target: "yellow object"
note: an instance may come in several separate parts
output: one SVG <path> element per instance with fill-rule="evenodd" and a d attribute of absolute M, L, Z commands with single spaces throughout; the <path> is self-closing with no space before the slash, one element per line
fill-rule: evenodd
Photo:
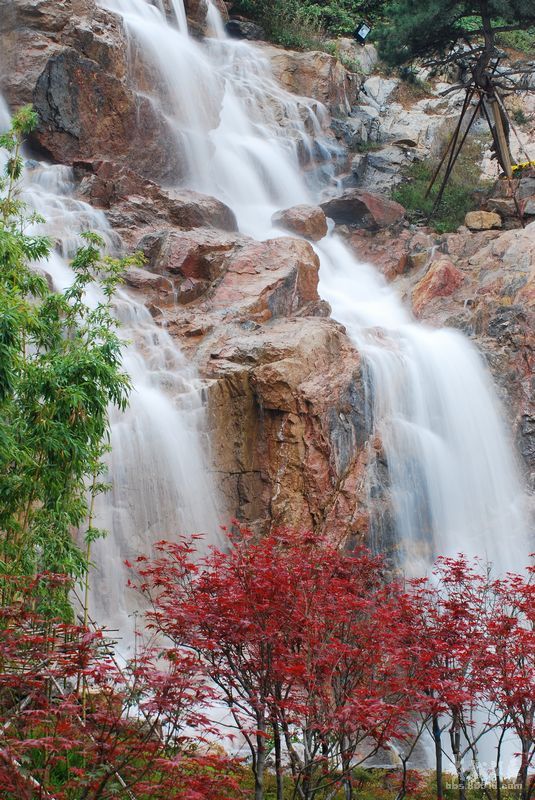
<path fill-rule="evenodd" d="M 524 161 L 526 162 L 521 162 L 516 164 L 512 166 L 512 171 L 514 172 L 527 168 L 531 167 L 535 167 L 535 161 Z"/>

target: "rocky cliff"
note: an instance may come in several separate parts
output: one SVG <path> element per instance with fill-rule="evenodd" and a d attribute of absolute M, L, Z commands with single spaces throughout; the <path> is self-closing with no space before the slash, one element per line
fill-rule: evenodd
<path fill-rule="evenodd" d="M 368 389 L 358 353 L 318 295 L 318 259 L 310 242 L 325 234 L 325 218 L 321 209 L 301 209 L 278 223 L 299 235 L 258 242 L 239 233 L 233 212 L 217 199 L 186 190 L 168 190 L 185 172 L 161 110 L 147 99 L 155 75 L 130 51 L 119 19 L 87 0 L 0 0 L 1 89 L 13 107 L 32 101 L 41 121 L 32 144 L 37 154 L 74 167 L 80 196 L 105 211 L 124 247 L 143 250 L 147 265 L 131 269 L 126 279 L 131 291 L 146 303 L 158 325 L 164 323 L 202 375 L 209 405 L 213 462 L 230 514 L 264 529 L 272 525 L 291 525 L 368 537 L 370 530 L 370 499 L 388 526 L 384 461 L 380 442 L 372 435 Z M 533 365 L 535 229 L 471 233 L 468 229 L 442 236 L 407 225 L 401 208 L 373 192 L 388 185 L 417 146 L 428 152 L 443 121 L 444 100 L 420 105 L 409 120 L 403 108 L 389 102 L 390 82 L 349 72 L 331 55 L 290 52 L 263 45 L 279 81 L 287 90 L 322 101 L 336 117 L 327 134 L 346 149 L 341 169 L 349 196 L 342 202 L 330 199 L 323 209 L 343 227 L 349 212 L 356 223 L 344 231 L 357 255 L 376 264 L 405 297 L 417 317 L 428 324 L 458 327 L 477 341 L 496 378 L 517 439 L 526 474 L 535 481 L 535 412 L 533 406 Z M 350 150 L 355 140 L 380 142 L 382 150 L 366 155 L 366 164 Z M 190 22 L 197 33 L 202 34 L 204 13 L 200 3 L 189 3 Z"/>

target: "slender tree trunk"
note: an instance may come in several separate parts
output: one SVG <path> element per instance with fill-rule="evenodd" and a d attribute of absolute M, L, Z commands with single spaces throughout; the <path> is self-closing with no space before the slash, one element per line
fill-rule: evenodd
<path fill-rule="evenodd" d="M 529 795 L 528 790 L 528 780 L 529 758 L 530 743 L 525 738 L 521 738 L 521 743 L 522 747 L 521 752 L 521 762 L 519 774 L 521 789 L 521 800 L 528 800 Z"/>
<path fill-rule="evenodd" d="M 437 800 L 443 800 L 443 759 L 441 739 L 441 730 L 439 716 L 434 713 L 432 720 L 432 728 L 435 751 L 436 779 Z"/>
<path fill-rule="evenodd" d="M 281 739 L 279 727 L 277 722 L 273 719 L 272 723 L 274 740 L 275 761 L 276 783 L 276 794 L 277 800 L 283 800 L 284 785 L 283 784 L 282 757 Z"/>
<path fill-rule="evenodd" d="M 395 800 L 404 800 L 407 792 L 407 764 L 408 758 L 402 758 L 402 780 L 400 788 L 398 793 Z"/>
<path fill-rule="evenodd" d="M 265 737 L 266 727 L 264 719 L 259 716 L 257 718 L 257 727 L 258 733 L 256 737 L 257 750 L 256 761 L 256 768 L 254 773 L 255 781 L 255 800 L 264 800 L 264 780 L 266 760 L 266 741 Z"/>
<path fill-rule="evenodd" d="M 450 730 L 450 739 L 452 752 L 454 759 L 458 782 L 458 792 L 459 800 L 466 800 L 466 782 L 462 763 L 461 746 L 461 729 L 457 715 L 454 711 L 452 723 Z"/>
<path fill-rule="evenodd" d="M 343 775 L 344 795 L 345 800 L 352 800 L 353 796 L 353 790 L 351 770 L 351 759 L 350 748 L 346 740 L 344 738 L 341 743 L 341 754 Z"/>

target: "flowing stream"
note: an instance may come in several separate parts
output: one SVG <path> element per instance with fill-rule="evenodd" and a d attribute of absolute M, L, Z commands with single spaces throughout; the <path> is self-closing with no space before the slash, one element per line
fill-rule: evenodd
<path fill-rule="evenodd" d="M 529 549 L 523 490 L 492 383 L 477 350 L 459 333 L 449 329 L 437 330 L 415 323 L 394 292 L 370 265 L 359 263 L 337 236 L 331 234 L 316 247 L 321 260 L 320 293 L 331 304 L 333 317 L 343 323 L 364 359 L 373 395 L 374 424 L 382 440 L 387 461 L 399 561 L 411 574 L 424 572 L 436 556 L 461 552 L 489 559 L 503 569 L 523 568 Z M 219 13 L 210 1 L 207 11 L 211 36 L 202 43 L 188 36 L 183 2 L 173 0 L 171 18 L 146 0 L 101 0 L 104 6 L 122 16 L 133 55 L 148 61 L 161 77 L 156 97 L 186 164 L 185 185 L 223 199 L 235 211 L 242 231 L 260 239 L 285 234 L 271 225 L 274 211 L 300 203 L 316 202 L 327 182 L 335 177 L 336 148 L 326 142 L 328 115 L 320 103 L 288 94 L 276 83 L 261 46 L 226 38 Z"/>
<path fill-rule="evenodd" d="M 126 652 L 131 645 L 132 620 L 127 619 L 138 610 L 138 597 L 126 587 L 129 575 L 123 561 L 148 552 L 153 542 L 185 533 L 204 533 L 208 545 L 221 542 L 219 525 L 223 516 L 209 469 L 201 381 L 165 330 L 155 325 L 147 309 L 120 289 L 115 299 L 115 311 L 121 323 L 120 334 L 127 342 L 123 356 L 123 365 L 133 382 L 129 406 L 125 413 L 113 410 L 111 416 L 111 452 L 108 463 L 109 492 L 98 498 L 95 525 L 109 531 L 109 536 L 93 545 L 91 613 L 101 624 L 120 631 L 123 638 L 122 649 Z M 103 213 L 74 197 L 74 181 L 70 167 L 30 161 L 26 163 L 20 193 L 29 208 L 39 212 L 47 221 L 35 229 L 50 236 L 56 245 L 44 267 L 57 289 L 66 288 L 74 278 L 68 261 L 81 243 L 80 233 L 85 230 L 97 231 L 103 237 L 110 253 L 118 245 Z M 6 104 L 0 95 L 0 132 L 8 128 L 10 117 Z M 97 289 L 87 295 L 89 305 L 98 301 Z"/>

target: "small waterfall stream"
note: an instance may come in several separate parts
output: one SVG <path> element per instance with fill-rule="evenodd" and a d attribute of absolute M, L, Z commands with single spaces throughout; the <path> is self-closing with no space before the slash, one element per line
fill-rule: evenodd
<path fill-rule="evenodd" d="M 437 555 L 451 555 L 460 551 L 489 559 L 503 569 L 523 568 L 529 551 L 523 492 L 495 393 L 481 357 L 467 339 L 454 330 L 435 330 L 415 323 L 394 292 L 371 266 L 358 262 L 338 237 L 332 234 L 316 246 L 321 260 L 320 293 L 331 305 L 334 318 L 342 322 L 364 358 L 372 385 L 375 424 L 386 454 L 400 561 L 410 573 L 423 573 Z M 209 24 L 214 37 L 200 43 L 187 35 L 182 1 L 173 0 L 175 19 L 169 21 L 145 0 L 101 0 L 105 7 L 121 15 L 131 43 L 162 77 L 158 97 L 178 146 L 187 157 L 186 185 L 218 197 L 234 209 L 242 231 L 261 239 L 285 234 L 271 224 L 272 212 L 299 203 L 316 202 L 326 178 L 334 175 L 333 157 L 324 135 L 329 116 L 320 103 L 288 94 L 277 85 L 260 46 L 225 38 L 222 22 L 213 4 L 209 4 Z M 306 174 L 299 167 L 303 162 L 310 164 Z M 318 169 L 309 169 L 315 158 Z"/>
<path fill-rule="evenodd" d="M 208 465 L 201 381 L 165 330 L 155 325 L 147 309 L 121 289 L 115 299 L 115 311 L 121 322 L 120 334 L 128 343 L 124 349 L 123 363 L 133 385 L 128 409 L 124 414 L 113 409 L 111 419 L 111 451 L 106 479 L 111 485 L 110 491 L 97 499 L 96 525 L 109 531 L 107 538 L 96 542 L 93 548 L 93 562 L 91 610 L 94 617 L 109 628 L 120 630 L 124 638 L 122 648 L 128 650 L 132 625 L 128 617 L 138 609 L 138 597 L 126 587 L 129 575 L 123 561 L 148 552 L 152 543 L 163 538 L 172 539 L 181 533 L 204 533 L 208 544 L 221 543 L 219 524 L 223 517 Z M 79 234 L 86 229 L 98 232 L 106 242 L 108 251 L 112 253 L 118 244 L 103 213 L 74 197 L 74 183 L 71 168 L 29 161 L 24 172 L 20 194 L 30 208 L 40 213 L 47 221 L 36 230 L 50 236 L 56 244 L 44 268 L 58 289 L 66 288 L 73 279 L 69 261 L 81 242 Z M 0 96 L 0 131 L 9 127 L 9 110 Z M 96 291 L 86 299 L 89 304 L 97 301 Z"/>

